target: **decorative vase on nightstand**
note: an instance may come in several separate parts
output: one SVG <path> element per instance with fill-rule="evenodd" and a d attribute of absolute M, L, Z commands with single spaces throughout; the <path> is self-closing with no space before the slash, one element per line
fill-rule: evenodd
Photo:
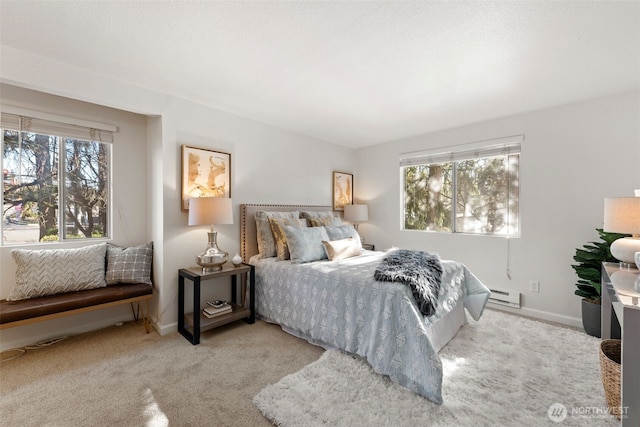
<path fill-rule="evenodd" d="M 231 258 L 231 260 L 232 264 L 236 267 L 240 266 L 241 265 L 243 260 L 241 256 L 237 253 Z"/>

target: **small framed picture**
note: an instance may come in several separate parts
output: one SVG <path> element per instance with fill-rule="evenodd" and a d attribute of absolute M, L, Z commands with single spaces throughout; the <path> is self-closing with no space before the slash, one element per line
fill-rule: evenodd
<path fill-rule="evenodd" d="M 231 155 L 227 153 L 206 149 L 182 145 L 182 211 L 188 211 L 188 199 L 198 197 L 231 197 Z"/>
<path fill-rule="evenodd" d="M 343 172 L 333 171 L 333 209 L 337 211 L 344 211 L 344 205 L 348 205 L 353 203 L 353 174 Z"/>

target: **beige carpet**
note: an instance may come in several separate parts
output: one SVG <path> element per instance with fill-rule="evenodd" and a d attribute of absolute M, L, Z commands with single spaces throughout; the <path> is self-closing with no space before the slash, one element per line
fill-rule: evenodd
<path fill-rule="evenodd" d="M 241 322 L 203 333 L 200 344 L 194 347 L 178 333 L 163 337 L 154 332 L 147 335 L 140 324 L 130 323 L 72 337 L 45 348 L 30 350 L 20 357 L 0 363 L 0 423 L 6 426 L 265 426 L 271 425 L 253 404 L 252 399 L 260 390 L 318 359 L 324 350 L 285 333 L 277 326 L 259 321 L 252 325 Z M 10 357 L 12 353 L 4 352 L 3 359 Z"/>

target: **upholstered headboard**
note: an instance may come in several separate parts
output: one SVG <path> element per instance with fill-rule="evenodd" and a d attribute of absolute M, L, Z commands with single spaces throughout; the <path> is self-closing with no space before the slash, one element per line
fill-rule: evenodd
<path fill-rule="evenodd" d="M 240 230 L 241 256 L 246 263 L 252 256 L 258 254 L 257 233 L 255 215 L 256 211 L 282 212 L 289 211 L 332 211 L 332 206 L 304 205 L 281 205 L 259 204 L 240 204 L 241 223 Z"/>

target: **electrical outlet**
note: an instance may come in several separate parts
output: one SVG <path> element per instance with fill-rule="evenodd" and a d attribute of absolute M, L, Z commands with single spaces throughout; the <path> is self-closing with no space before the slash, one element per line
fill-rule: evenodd
<path fill-rule="evenodd" d="M 533 281 L 533 280 L 529 282 L 529 291 L 532 292 L 536 292 L 536 293 L 540 291 L 540 282 L 538 281 Z"/>

